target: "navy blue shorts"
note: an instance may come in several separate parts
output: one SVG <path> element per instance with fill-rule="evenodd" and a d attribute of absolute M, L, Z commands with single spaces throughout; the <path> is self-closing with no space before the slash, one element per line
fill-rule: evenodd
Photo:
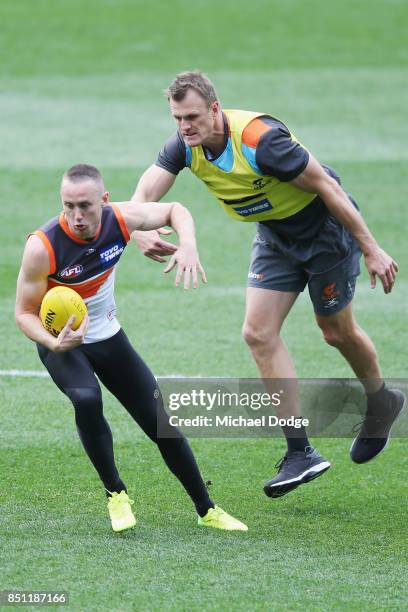
<path fill-rule="evenodd" d="M 328 216 L 318 234 L 309 242 L 301 242 L 280 237 L 274 229 L 258 223 L 258 232 L 253 242 L 251 262 L 248 277 L 248 286 L 286 292 L 302 292 L 307 285 L 316 314 L 324 316 L 332 315 L 346 307 L 352 301 L 355 291 L 356 279 L 360 272 L 360 263 L 361 251 L 354 237 L 333 216 Z"/>

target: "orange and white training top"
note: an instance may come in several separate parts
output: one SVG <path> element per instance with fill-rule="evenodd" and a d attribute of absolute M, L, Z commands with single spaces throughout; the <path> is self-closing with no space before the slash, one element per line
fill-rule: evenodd
<path fill-rule="evenodd" d="M 84 343 L 91 343 L 107 339 L 119 331 L 120 325 L 116 317 L 116 306 L 114 296 L 114 288 L 115 268 L 130 238 L 129 232 L 118 205 L 112 204 L 103 207 L 101 223 L 94 240 L 81 240 L 71 232 L 63 214 L 50 220 L 33 233 L 41 239 L 49 254 L 50 272 L 48 278 L 48 289 L 58 286 L 70 287 L 79 293 L 87 305 L 90 321 Z"/>

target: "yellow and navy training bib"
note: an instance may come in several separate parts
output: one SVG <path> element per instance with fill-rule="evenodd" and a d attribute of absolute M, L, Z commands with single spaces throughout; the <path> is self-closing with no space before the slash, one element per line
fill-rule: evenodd
<path fill-rule="evenodd" d="M 306 192 L 299 189 L 290 183 L 263 173 L 256 163 L 256 148 L 262 136 L 270 127 L 261 121 L 254 121 L 260 117 L 264 117 L 264 113 L 236 110 L 223 110 L 228 122 L 229 130 L 227 146 L 219 157 L 210 161 L 206 157 L 202 146 L 190 147 L 186 144 L 186 163 L 194 174 L 204 182 L 217 199 L 228 215 L 239 221 L 249 222 L 287 219 L 302 210 L 315 198 L 316 194 Z M 302 146 L 293 134 L 289 134 L 292 140 Z"/>

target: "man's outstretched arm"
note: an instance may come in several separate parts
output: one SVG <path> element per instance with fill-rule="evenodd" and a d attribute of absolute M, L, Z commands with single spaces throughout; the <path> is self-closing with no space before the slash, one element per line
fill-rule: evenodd
<path fill-rule="evenodd" d="M 338 183 L 328 175 L 314 157 L 310 155 L 309 161 L 304 171 L 291 182 L 300 189 L 317 194 L 321 197 L 332 215 L 337 218 L 356 239 L 364 255 L 366 264 L 371 280 L 371 287 L 375 288 L 377 275 L 380 279 L 385 293 L 389 293 L 393 287 L 398 269 L 398 264 L 379 246 L 360 213 L 356 210 L 347 195 Z"/>
<path fill-rule="evenodd" d="M 198 272 L 205 284 L 206 280 L 205 273 L 200 262 L 196 243 L 194 221 L 189 211 L 179 203 L 163 203 L 151 202 L 135 204 L 131 202 L 120 203 L 120 208 L 130 234 L 140 229 L 144 232 L 166 226 L 172 227 L 176 232 L 179 239 L 179 244 L 163 272 L 169 272 L 177 266 L 175 285 L 179 285 L 182 276 L 184 273 L 184 288 L 189 289 L 191 278 L 195 289 L 198 285 Z"/>
<path fill-rule="evenodd" d="M 158 201 L 168 192 L 174 183 L 177 176 L 154 164 L 143 173 L 132 197 L 132 202 L 139 203 Z M 159 235 L 169 235 L 173 231 L 163 228 L 158 228 L 157 230 L 147 231 L 135 231 L 132 236 L 143 255 L 161 263 L 166 261 L 164 257 L 175 253 L 178 247 L 175 245 L 162 239 Z"/>

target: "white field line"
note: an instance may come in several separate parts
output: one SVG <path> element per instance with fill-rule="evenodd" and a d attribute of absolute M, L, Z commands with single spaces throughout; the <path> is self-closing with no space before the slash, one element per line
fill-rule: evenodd
<path fill-rule="evenodd" d="M 16 378 L 20 377 L 27 378 L 50 378 L 49 373 L 45 370 L 27 370 L 12 369 L 8 370 L 0 370 L 0 377 Z M 179 379 L 188 380 L 201 379 L 219 381 L 228 380 L 236 381 L 240 379 L 237 377 L 223 377 L 198 375 L 192 376 L 186 376 L 182 374 L 169 374 L 167 375 L 156 375 L 154 378 L 164 380 Z M 330 379 L 301 379 L 301 385 L 313 385 L 318 384 L 325 385 L 329 383 L 336 384 L 338 379 L 334 378 Z M 408 389 L 408 381 L 400 378 L 392 378 L 388 379 L 400 388 Z M 351 379 L 347 379 L 357 384 L 357 380 Z M 250 378 L 243 377 L 243 380 L 250 380 Z"/>
<path fill-rule="evenodd" d="M 0 377 L 12 377 L 10 378 L 19 377 L 47 378 L 49 378 L 49 373 L 45 370 L 27 370 L 12 369 L 8 370 L 0 370 Z M 200 375 L 187 377 L 182 374 L 171 374 L 163 376 L 158 375 L 157 378 L 165 379 L 182 378 L 205 378 Z M 207 378 L 212 378 L 216 379 L 218 377 L 204 377 Z"/>
<path fill-rule="evenodd" d="M 13 369 L 9 370 L 0 370 L 0 377 L 38 377 L 42 378 L 45 377 L 49 377 L 49 373 L 46 371 L 24 370 Z"/>

